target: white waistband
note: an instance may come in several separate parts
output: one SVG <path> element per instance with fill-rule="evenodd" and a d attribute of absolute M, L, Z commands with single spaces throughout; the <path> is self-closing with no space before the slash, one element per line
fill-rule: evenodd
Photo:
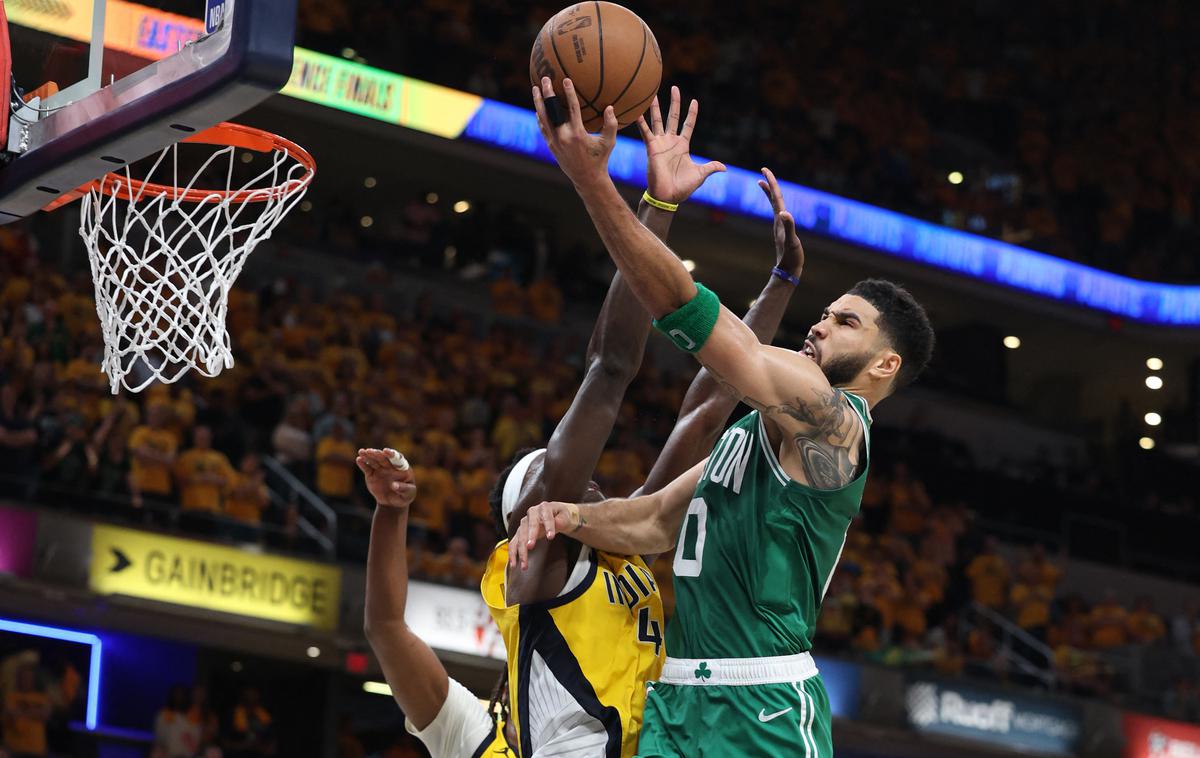
<path fill-rule="evenodd" d="M 805 652 L 793 655 L 773 657 L 730 659 L 693 659 L 667 658 L 659 681 L 665 684 L 702 686 L 723 685 L 728 686 L 799 682 L 815 676 L 819 673 L 810 653 Z"/>

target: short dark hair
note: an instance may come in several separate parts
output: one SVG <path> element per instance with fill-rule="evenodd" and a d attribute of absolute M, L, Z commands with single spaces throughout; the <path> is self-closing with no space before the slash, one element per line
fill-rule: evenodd
<path fill-rule="evenodd" d="M 879 279 L 867 279 L 857 283 L 847 293 L 864 298 L 881 313 L 878 322 L 879 329 L 891 346 L 901 357 L 902 363 L 894 384 L 894 389 L 898 389 L 911 383 L 918 377 L 929 363 L 935 344 L 935 334 L 925 310 L 905 288 L 890 281 Z"/>
<path fill-rule="evenodd" d="M 507 523 L 503 513 L 503 493 L 505 485 L 513 469 L 520 460 L 538 448 L 528 447 L 517 451 L 508 466 L 500 472 L 496 482 L 489 494 L 489 511 L 499 539 L 505 539 L 509 537 Z"/>

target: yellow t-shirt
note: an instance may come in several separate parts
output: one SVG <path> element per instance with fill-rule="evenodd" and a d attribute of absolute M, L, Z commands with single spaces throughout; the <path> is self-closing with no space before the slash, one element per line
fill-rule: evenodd
<path fill-rule="evenodd" d="M 139 460 L 138 456 L 131 454 L 136 448 L 146 447 L 165 455 L 173 455 L 177 448 L 176 436 L 167 429 L 156 429 L 146 426 L 139 426 L 132 431 L 128 443 L 128 448 L 131 453 L 130 464 L 132 481 L 141 491 L 152 494 L 167 495 L 171 490 L 171 473 L 169 465 L 156 462 Z"/>
<path fill-rule="evenodd" d="M 1126 624 L 1128 615 L 1125 609 L 1117 605 L 1100 605 L 1095 607 L 1090 615 L 1090 619 L 1092 626 L 1092 643 L 1095 648 L 1103 649 L 1122 646 L 1128 642 Z"/>
<path fill-rule="evenodd" d="M 1053 599 L 1053 591 L 1050 587 L 1043 585 L 1030 585 L 1022 583 L 1014 586 L 1010 595 L 1011 602 L 1016 612 L 1016 622 L 1022 628 L 1028 630 L 1047 626 L 1050 620 L 1051 603 Z"/>
<path fill-rule="evenodd" d="M 43 693 L 35 691 L 31 692 L 19 692 L 15 691 L 7 694 L 4 699 L 5 713 L 3 720 L 3 731 L 4 745 L 10 752 L 34 755 L 45 755 L 47 751 L 45 721 L 26 715 L 8 716 L 9 709 L 44 708 L 49 707 L 49 698 Z"/>
<path fill-rule="evenodd" d="M 1163 638 L 1166 632 L 1165 625 L 1161 617 L 1151 611 L 1143 611 L 1135 610 L 1128 617 L 1127 624 L 1129 636 L 1134 642 L 1143 644 L 1155 642 Z"/>
<path fill-rule="evenodd" d="M 332 455 L 349 456 L 352 460 L 356 453 L 356 447 L 348 440 L 337 440 L 330 436 L 326 436 L 318 443 L 316 451 L 317 467 L 316 483 L 318 492 L 323 495 L 339 498 L 348 498 L 353 490 L 353 473 L 356 469 L 353 463 L 348 464 L 321 461 L 325 456 Z"/>
<path fill-rule="evenodd" d="M 180 502 L 183 510 L 195 510 L 216 513 L 220 511 L 222 506 L 222 494 L 232 479 L 234 473 L 226 456 L 217 450 L 208 450 L 190 449 L 181 454 L 177 460 L 175 468 L 180 490 Z M 199 481 L 199 476 L 218 475 L 222 477 L 221 483 L 210 483 Z"/>
<path fill-rule="evenodd" d="M 1009 575 L 1009 569 L 1003 558 L 997 555 L 979 555 L 970 562 L 966 573 L 971 582 L 973 599 L 985 606 L 993 609 L 1002 607 L 1006 600 L 1006 592 Z"/>
<path fill-rule="evenodd" d="M 269 494 L 266 486 L 260 483 L 250 492 L 239 493 L 238 489 L 244 488 L 250 480 L 244 474 L 234 474 L 225 501 L 225 514 L 231 518 L 252 525 L 259 525 L 261 521 L 261 513 L 269 501 Z"/>

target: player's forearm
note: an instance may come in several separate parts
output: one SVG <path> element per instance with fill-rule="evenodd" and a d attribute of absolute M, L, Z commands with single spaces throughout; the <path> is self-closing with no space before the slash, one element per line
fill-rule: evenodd
<path fill-rule="evenodd" d="M 655 319 L 679 309 L 696 295 L 696 286 L 690 274 L 671 250 L 634 216 L 609 179 L 590 185 L 579 186 L 579 193 L 608 252 L 643 306 Z"/>
<path fill-rule="evenodd" d="M 579 505 L 580 517 L 580 527 L 569 535 L 575 539 L 596 549 L 622 555 L 636 555 L 664 552 L 673 546 L 674 534 L 668 531 L 660 516 L 662 508 L 661 498 L 655 494 L 626 499 L 609 499 L 596 503 Z"/>
<path fill-rule="evenodd" d="M 386 627 L 403 626 L 406 605 L 408 584 L 407 552 L 406 548 L 408 509 L 383 506 L 377 506 L 373 517 L 369 541 L 366 577 L 366 593 L 364 615 L 364 625 L 367 638 L 375 645 L 373 638 L 377 632 L 384 632 Z"/>

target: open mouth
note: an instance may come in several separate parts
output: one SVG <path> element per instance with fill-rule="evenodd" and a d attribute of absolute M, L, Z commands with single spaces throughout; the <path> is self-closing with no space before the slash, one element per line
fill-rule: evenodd
<path fill-rule="evenodd" d="M 816 362 L 817 358 L 817 352 L 813 343 L 809 340 L 805 340 L 801 352 Z"/>

